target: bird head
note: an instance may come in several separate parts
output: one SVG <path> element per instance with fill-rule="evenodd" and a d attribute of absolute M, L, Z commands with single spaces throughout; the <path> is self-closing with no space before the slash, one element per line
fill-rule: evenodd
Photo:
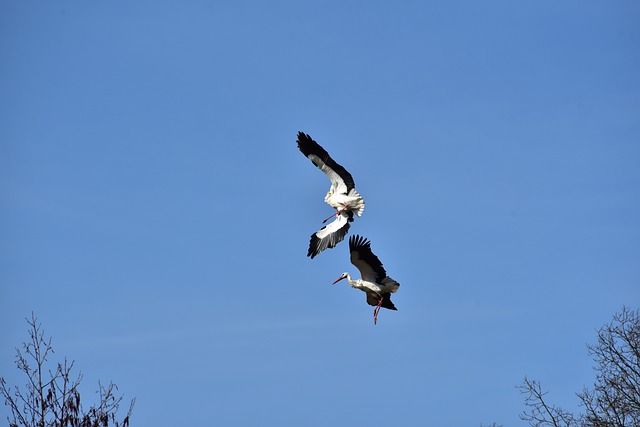
<path fill-rule="evenodd" d="M 349 277 L 349 275 L 347 272 L 343 272 L 340 277 L 331 284 L 335 284 L 344 279 Z"/>

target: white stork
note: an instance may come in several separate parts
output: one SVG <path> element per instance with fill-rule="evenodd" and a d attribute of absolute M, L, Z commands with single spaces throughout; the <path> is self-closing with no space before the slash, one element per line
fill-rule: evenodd
<path fill-rule="evenodd" d="M 335 216 L 335 220 L 312 235 L 307 256 L 313 258 L 326 249 L 335 247 L 338 243 L 342 241 L 347 233 L 354 218 L 354 214 L 361 216 L 365 205 L 364 200 L 356 190 L 354 181 L 350 173 L 343 167 L 334 161 L 327 152 L 307 134 L 299 131 L 297 139 L 298 149 L 316 166 L 326 174 L 331 181 L 331 186 L 324 199 L 326 203 L 336 209 L 336 213 L 325 219 L 323 223 Z"/>
<path fill-rule="evenodd" d="M 399 289 L 400 284 L 388 276 L 380 260 L 372 251 L 370 245 L 370 241 L 358 235 L 350 236 L 349 243 L 351 263 L 360 271 L 361 279 L 352 280 L 349 272 L 345 272 L 332 284 L 335 284 L 341 280 L 346 278 L 350 286 L 365 292 L 368 305 L 375 306 L 373 313 L 375 325 L 377 322 L 377 316 L 381 307 L 396 311 L 397 309 L 390 299 L 390 294 L 395 292 Z"/>

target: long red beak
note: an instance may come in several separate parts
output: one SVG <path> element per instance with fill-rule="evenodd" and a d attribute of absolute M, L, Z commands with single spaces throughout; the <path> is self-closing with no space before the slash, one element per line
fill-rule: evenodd
<path fill-rule="evenodd" d="M 345 278 L 343 277 L 339 277 L 339 278 L 332 283 L 332 284 L 336 284 L 337 283 L 341 280 Z"/>

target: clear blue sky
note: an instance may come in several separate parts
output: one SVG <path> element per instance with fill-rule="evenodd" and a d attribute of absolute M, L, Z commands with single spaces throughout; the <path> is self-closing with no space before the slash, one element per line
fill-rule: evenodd
<path fill-rule="evenodd" d="M 594 378 L 585 345 L 624 303 L 637 308 L 640 294 L 640 9 L 637 1 L 134 1 L 0 1 L 0 374 L 13 384 L 22 382 L 13 365 L 15 347 L 27 337 L 24 318 L 34 311 L 54 340 L 57 357 L 76 359 L 88 403 L 99 380 L 116 382 L 126 397 L 137 396 L 133 426 L 208 425 L 348 426 L 367 425 L 438 426 L 521 425 L 522 398 L 514 387 L 526 376 L 541 380 L 554 402 L 578 410 L 575 393 Z M 363 293 L 333 281 L 344 271 L 354 272 L 345 242 L 312 260 L 305 258 L 309 236 L 332 211 L 322 200 L 330 182 L 295 147 L 298 130 L 308 132 L 351 172 L 368 205 L 350 232 L 365 235 L 400 289 L 393 299 L 399 311 L 381 311 L 376 327 Z"/>

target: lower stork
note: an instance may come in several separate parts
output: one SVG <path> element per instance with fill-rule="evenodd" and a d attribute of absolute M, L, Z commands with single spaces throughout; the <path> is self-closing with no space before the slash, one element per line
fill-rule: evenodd
<path fill-rule="evenodd" d="M 377 324 L 377 319 L 378 313 L 381 307 L 392 310 L 397 310 L 390 298 L 390 294 L 395 292 L 399 289 L 400 284 L 388 276 L 380 260 L 372 251 L 370 245 L 370 241 L 358 235 L 354 235 L 349 238 L 350 258 L 351 262 L 360 271 L 361 279 L 353 280 L 348 272 L 344 272 L 333 284 L 334 284 L 346 278 L 350 286 L 365 292 L 367 303 L 372 306 L 375 306 L 373 314 L 374 318 L 374 324 Z"/>

